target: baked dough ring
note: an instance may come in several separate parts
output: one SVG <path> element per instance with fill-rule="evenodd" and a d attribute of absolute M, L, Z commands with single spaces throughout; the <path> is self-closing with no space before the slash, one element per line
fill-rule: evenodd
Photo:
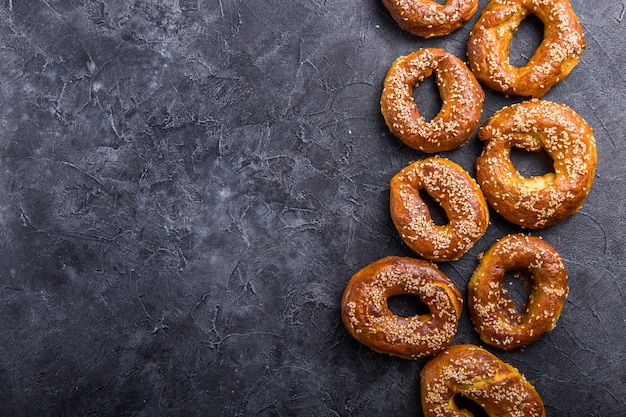
<path fill-rule="evenodd" d="M 481 406 L 489 416 L 509 417 L 513 416 L 536 417 L 545 417 L 546 415 L 542 400 L 536 390 L 516 368 L 502 361 L 484 349 L 471 345 L 456 345 L 448 348 L 426 363 L 420 374 L 420 387 L 422 410 L 425 417 L 466 417 L 474 415 L 465 409 L 459 410 L 454 399 L 455 395 L 460 395 L 473 401 Z"/>
<path fill-rule="evenodd" d="M 402 170 L 391 179 L 390 186 L 390 211 L 392 220 L 403 241 L 415 252 L 422 257 L 432 261 L 451 261 L 459 258 L 471 248 L 482 236 L 488 227 L 489 215 L 487 204 L 478 185 L 462 167 L 447 159 L 440 157 L 430 157 L 412 164 Z M 428 207 L 419 195 L 422 188 L 443 208 L 450 222 L 442 226 L 433 223 Z"/>
<path fill-rule="evenodd" d="M 457 148 L 464 144 L 479 126 L 484 98 L 484 93 L 480 85 L 464 63 L 456 56 L 440 48 L 424 48 L 405 56 L 399 57 L 391 66 L 386 76 L 380 102 L 382 114 L 388 127 L 392 133 L 409 147 L 428 153 L 442 152 Z M 422 117 L 412 95 L 413 88 L 433 73 L 434 72 L 442 101 L 441 109 L 432 121 L 428 122 Z"/>
<path fill-rule="evenodd" d="M 476 161 L 476 176 L 486 199 L 495 210 L 507 220 L 525 228 L 536 229 L 548 227 L 564 220 L 578 211 L 587 197 L 594 179 L 597 157 L 595 141 L 591 128 L 580 115 L 565 105 L 535 99 L 503 108 L 494 114 L 479 131 L 478 137 L 486 142 L 482 154 Z M 528 178 L 522 176 L 511 163 L 510 154 L 512 146 L 535 152 L 543 149 L 554 160 L 554 172 Z"/>
<path fill-rule="evenodd" d="M 575 14 L 568 0 L 492 0 L 485 8 L 470 34 L 467 49 L 469 64 L 477 79 L 492 89 L 507 94 L 523 96 L 541 97 L 554 85 L 567 76 L 579 61 L 586 45 L 583 39 L 583 31 Z M 515 67 L 509 64 L 509 54 L 511 41 L 522 20 L 531 13 L 537 16 L 544 24 L 543 40 L 527 64 L 521 67 Z"/>
<path fill-rule="evenodd" d="M 448 0 L 445 4 L 441 4 L 433 0 L 382 0 L 383 4 L 389 11 L 392 17 L 402 29 L 415 35 L 427 38 L 437 36 L 444 36 L 458 29 L 476 13 L 478 5 L 478 0 Z"/>
<path fill-rule="evenodd" d="M 419 259 L 396 257 L 386 257 L 367 266 L 353 276 L 345 289 L 342 300 L 342 320 L 352 336 L 375 351 L 407 359 L 416 359 L 435 354 L 445 348 L 452 340 L 456 332 L 462 309 L 462 297 L 455 285 L 432 263 Z M 402 317 L 393 314 L 387 304 L 387 298 L 402 294 L 415 294 L 430 308 L 430 314 Z"/>
<path fill-rule="evenodd" d="M 524 347 L 538 340 L 542 335 L 555 327 L 568 293 L 567 273 L 562 259 L 555 249 L 539 237 L 515 234 L 503 237 L 484 254 L 468 285 L 468 306 L 474 326 L 485 343 L 507 350 Z M 529 295 L 527 305 L 522 307 L 523 313 L 519 313 L 514 302 L 503 287 L 503 282 L 506 272 L 525 269 L 532 275 L 532 290 Z"/>

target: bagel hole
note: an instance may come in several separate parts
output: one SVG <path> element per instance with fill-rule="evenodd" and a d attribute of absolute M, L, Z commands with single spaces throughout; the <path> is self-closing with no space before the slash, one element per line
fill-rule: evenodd
<path fill-rule="evenodd" d="M 431 122 L 439 113 L 442 106 L 442 102 L 435 75 L 431 75 L 420 82 L 418 85 L 413 88 L 412 95 L 414 101 L 421 115 L 427 122 Z"/>
<path fill-rule="evenodd" d="M 527 64 L 543 40 L 544 26 L 543 22 L 534 14 L 530 14 L 520 22 L 520 24 L 511 41 L 509 57 L 509 64 L 516 67 L 521 67 Z"/>
<path fill-rule="evenodd" d="M 511 161 L 516 170 L 523 176 L 527 178 L 538 176 L 542 176 L 548 173 L 554 173 L 554 163 L 551 157 L 542 149 L 539 151 L 533 152 L 517 147 L 512 147 L 510 155 Z"/>
<path fill-rule="evenodd" d="M 456 394 L 454 397 L 454 402 L 458 409 L 466 412 L 462 414 L 468 415 L 465 413 L 468 412 L 475 417 L 490 417 L 487 413 L 479 404 L 472 400 L 460 394 Z"/>
<path fill-rule="evenodd" d="M 531 273 L 525 269 L 516 269 L 514 270 L 506 271 L 503 282 L 503 287 L 506 291 L 510 299 L 515 303 L 516 309 L 518 314 L 523 314 L 526 308 L 533 285 L 533 281 Z"/>
<path fill-rule="evenodd" d="M 445 225 L 449 223 L 449 219 L 445 211 L 441 205 L 424 189 L 419 189 L 419 195 L 422 200 L 427 207 L 429 211 L 431 218 L 432 222 L 436 225 L 441 226 Z"/>
<path fill-rule="evenodd" d="M 421 300 L 419 296 L 412 294 L 401 294 L 392 296 L 387 299 L 387 303 L 389 308 L 393 314 L 402 317 L 409 317 L 430 314 L 430 310 L 426 304 Z"/>

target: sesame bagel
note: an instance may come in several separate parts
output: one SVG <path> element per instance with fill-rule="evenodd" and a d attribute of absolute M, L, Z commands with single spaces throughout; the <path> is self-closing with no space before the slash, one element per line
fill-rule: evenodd
<path fill-rule="evenodd" d="M 470 67 L 479 81 L 494 90 L 508 95 L 529 96 L 537 98 L 541 97 L 557 83 L 567 76 L 578 63 L 586 46 L 579 21 L 568 0 L 492 0 L 483 10 L 470 35 L 467 47 L 467 54 Z M 544 32 L 542 42 L 527 63 L 519 68 L 509 64 L 509 55 L 512 38 L 523 20 L 531 14 L 536 16 L 544 23 Z"/>
<path fill-rule="evenodd" d="M 386 257 L 365 267 L 353 275 L 346 287 L 341 304 L 343 321 L 347 329 L 354 338 L 375 351 L 407 359 L 417 359 L 436 354 L 449 345 L 455 335 L 462 309 L 462 299 L 459 290 L 433 263 L 418 259 L 399 257 Z M 395 315 L 389 308 L 387 301 L 390 297 L 403 294 L 411 294 L 419 296 L 422 302 L 428 306 L 431 313 L 406 317 Z"/>
<path fill-rule="evenodd" d="M 536 341 L 545 333 L 553 329 L 561 313 L 568 291 L 568 283 L 565 265 L 557 251 L 550 245 L 539 237 L 514 234 L 501 238 L 484 254 L 468 285 L 468 306 L 474 326 L 484 342 L 502 349 L 507 350 L 528 346 Z M 532 287 L 526 305 L 517 306 L 503 287 L 503 283 L 506 271 L 525 270 L 529 272 L 532 279 Z"/>
<path fill-rule="evenodd" d="M 580 115 L 566 105 L 535 99 L 506 107 L 495 113 L 480 129 L 478 137 L 485 142 L 483 150 L 476 162 L 476 178 L 488 203 L 505 219 L 522 227 L 532 229 L 544 228 L 565 220 L 581 208 L 590 190 L 594 179 L 597 156 L 595 139 L 591 128 Z M 511 161 L 510 155 L 512 146 L 536 153 L 542 149 L 553 159 L 554 171 L 539 176 L 525 177 L 518 172 Z"/>
<path fill-rule="evenodd" d="M 473 416 L 471 412 L 456 405 L 456 396 L 461 396 L 473 401 L 485 410 L 486 415 L 508 417 L 516 416 L 533 417 L 545 417 L 546 413 L 541 398 L 535 389 L 518 370 L 482 348 L 468 344 L 451 346 L 426 363 L 420 374 L 420 390 L 422 409 L 424 417 L 462 417 Z"/>
<path fill-rule="evenodd" d="M 383 4 L 388 10 L 391 16 L 402 29 L 415 35 L 427 38 L 446 35 L 458 29 L 477 12 L 478 0 L 449 0 L 442 4 L 433 0 L 382 0 Z"/>
<path fill-rule="evenodd" d="M 409 165 L 393 177 L 390 183 L 390 211 L 392 220 L 403 241 L 416 253 L 426 259 L 433 261 L 450 261 L 458 259 L 470 249 L 483 235 L 489 225 L 489 213 L 487 204 L 478 185 L 462 167 L 446 158 L 438 157 L 430 157 Z M 433 222 L 429 209 L 419 194 L 420 190 L 427 192 L 444 210 L 449 221 L 441 226 Z"/>
<path fill-rule="evenodd" d="M 380 103 L 382 115 L 390 131 L 407 146 L 428 153 L 442 152 L 457 148 L 466 143 L 479 126 L 484 100 L 484 93 L 479 83 L 464 63 L 456 56 L 440 48 L 425 48 L 399 58 L 391 65 L 385 78 Z M 430 121 L 426 121 L 421 115 L 412 95 L 414 87 L 434 73 L 442 101 L 440 112 Z"/>

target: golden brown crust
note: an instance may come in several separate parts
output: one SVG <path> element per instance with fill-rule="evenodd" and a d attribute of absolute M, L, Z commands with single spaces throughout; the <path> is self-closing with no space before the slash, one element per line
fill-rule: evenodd
<path fill-rule="evenodd" d="M 415 252 L 422 257 L 432 261 L 451 261 L 459 258 L 465 253 L 482 237 L 488 226 L 489 216 L 487 204 L 478 185 L 462 167 L 447 159 L 440 157 L 431 157 L 411 164 L 393 177 L 390 183 L 390 211 L 392 220 L 403 241 Z M 418 194 L 420 189 L 425 190 L 444 210 L 450 222 L 442 226 L 434 224 L 427 206 Z"/>
<path fill-rule="evenodd" d="M 429 361 L 420 372 L 420 385 L 422 409 L 425 417 L 464 417 L 471 416 L 467 410 L 459 410 L 454 400 L 455 395 L 460 395 L 469 399 L 482 406 L 489 416 L 511 417 L 515 416 L 534 417 L 545 417 L 546 413 L 540 396 L 535 389 L 516 368 L 502 361 L 484 349 L 471 345 L 456 345 L 448 348 Z"/>
<path fill-rule="evenodd" d="M 536 341 L 545 333 L 553 329 L 559 317 L 568 292 L 567 274 L 565 266 L 558 252 L 550 245 L 538 237 L 522 235 L 509 235 L 502 238 L 484 254 L 468 285 L 468 306 L 474 326 L 485 343 L 507 350 L 524 347 Z M 532 275 L 532 290 L 529 294 L 527 305 L 522 307 L 523 313 L 519 313 L 514 302 L 503 287 L 503 282 L 506 271 L 526 269 Z"/>
<path fill-rule="evenodd" d="M 586 45 L 583 39 L 583 31 L 575 14 L 568 0 L 492 0 L 485 8 L 470 34 L 467 50 L 469 64 L 477 79 L 492 89 L 507 94 L 539 98 L 545 94 L 552 86 L 567 76 L 579 61 Z M 530 14 L 536 15 L 544 24 L 544 36 L 542 42 L 525 66 L 515 67 L 509 64 L 509 52 L 511 41 L 522 20 Z"/>
<path fill-rule="evenodd" d="M 484 93 L 480 85 L 464 63 L 454 55 L 439 48 L 425 48 L 399 58 L 392 64 L 386 76 L 380 102 L 382 115 L 391 132 L 409 147 L 428 153 L 448 151 L 464 144 L 479 126 L 484 98 Z M 441 110 L 432 121 L 428 122 L 421 116 L 412 95 L 413 88 L 434 72 L 442 101 Z"/>
<path fill-rule="evenodd" d="M 433 0 L 382 0 L 383 4 L 389 11 L 392 17 L 402 29 L 418 36 L 426 38 L 446 35 L 458 29 L 476 13 L 478 5 L 478 0 L 448 0 L 445 4 L 441 4 Z"/>
<path fill-rule="evenodd" d="M 449 0 L 444 4 L 440 4 L 433 0 L 382 0 L 390 15 L 402 29 L 415 35 L 427 38 L 448 35 L 461 27 L 466 22 L 472 18 L 478 8 L 478 0 Z"/>
<path fill-rule="evenodd" d="M 373 350 L 407 359 L 416 359 L 435 354 L 445 348 L 454 337 L 462 309 L 462 299 L 459 291 L 453 283 L 433 264 L 423 260 L 398 257 L 386 257 L 371 264 L 356 273 L 349 282 L 344 292 L 342 300 L 342 319 L 346 327 L 353 337 Z M 402 294 L 415 294 L 430 308 L 430 314 L 402 317 L 393 314 L 387 304 L 387 298 Z"/>
<path fill-rule="evenodd" d="M 486 199 L 493 208 L 507 220 L 525 228 L 536 229 L 548 227 L 564 220 L 578 211 L 587 197 L 594 179 L 597 156 L 595 141 L 591 128 L 580 115 L 567 106 L 547 101 L 534 99 L 504 108 L 494 114 L 479 131 L 479 139 L 486 141 L 482 154 L 476 161 L 476 176 Z M 544 150 L 554 160 L 554 172 L 528 178 L 522 176 L 511 163 L 510 154 L 512 145 L 530 151 Z"/>

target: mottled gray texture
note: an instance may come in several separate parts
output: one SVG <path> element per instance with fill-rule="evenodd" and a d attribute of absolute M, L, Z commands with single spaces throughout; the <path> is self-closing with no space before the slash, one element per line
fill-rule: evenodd
<path fill-rule="evenodd" d="M 0 414 L 15 416 L 180 416 L 213 415 L 420 416 L 418 385 L 422 361 L 411 362 L 374 353 L 353 340 L 340 322 L 339 303 L 345 284 L 356 270 L 386 255 L 411 255 L 396 234 L 388 214 L 388 181 L 402 166 L 425 155 L 407 148 L 390 135 L 379 112 L 383 76 L 394 59 L 424 46 L 439 46 L 464 58 L 467 35 L 478 16 L 449 37 L 424 40 L 400 31 L 378 0 L 142 0 L 4 0 L 0 5 L 0 313 L 2 317 L 0 352 Z M 626 158 L 625 113 L 626 20 L 623 1 L 571 1 L 586 32 L 588 46 L 578 67 L 544 97 L 575 108 L 596 131 L 599 159 L 596 182 L 581 212 L 560 225 L 536 232 L 560 251 L 570 274 L 570 294 L 556 329 L 523 351 L 493 353 L 518 367 L 539 390 L 550 416 L 623 416 L 626 391 L 625 201 Z M 440 266 L 465 294 L 478 255 L 505 233 L 520 231 L 494 214 L 485 237 L 461 260 Z M 445 154 L 471 172 L 481 146 L 475 137 L 465 147 Z M 531 21 L 515 38 L 516 51 L 527 51 L 537 44 L 540 30 Z M 483 121 L 504 105 L 517 101 L 487 90 Z M 479 343 L 465 310 L 454 343 Z M 438 100 L 427 88 L 420 92 L 419 105 L 427 113 L 434 114 Z"/>

